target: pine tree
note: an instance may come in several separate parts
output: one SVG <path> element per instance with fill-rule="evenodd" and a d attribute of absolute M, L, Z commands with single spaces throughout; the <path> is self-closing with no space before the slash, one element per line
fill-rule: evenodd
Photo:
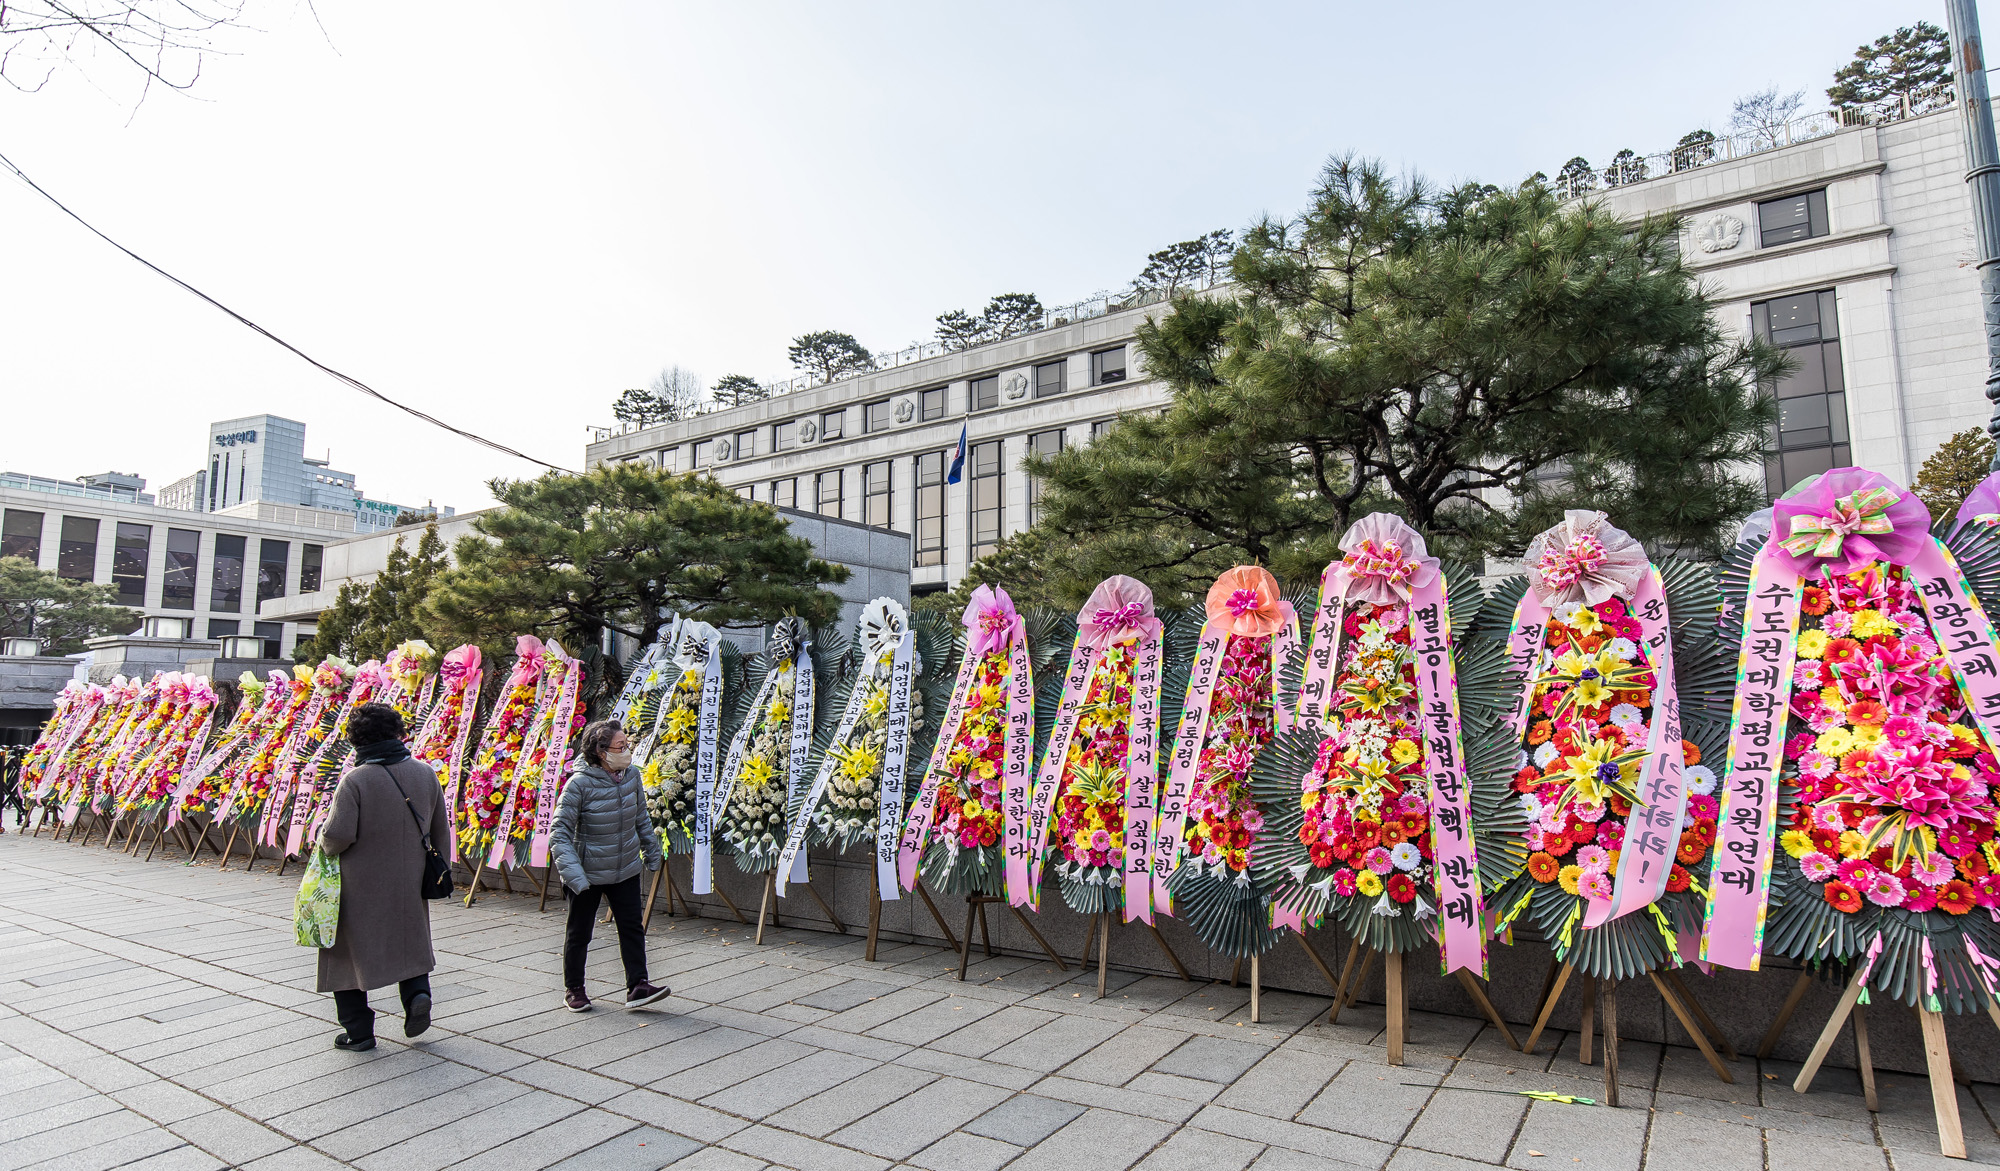
<path fill-rule="evenodd" d="M 139 626 L 141 611 L 118 606 L 114 587 L 68 580 L 53 572 L 42 570 L 26 557 L 0 557 L 0 635 L 38 638 L 44 655 L 69 655 L 84 651 L 86 639 L 129 632 Z"/>
<path fill-rule="evenodd" d="M 770 392 L 752 377 L 739 374 L 724 375 L 711 389 L 713 400 L 724 406 L 739 406 L 768 397 Z"/>
<path fill-rule="evenodd" d="M 1046 312 L 1035 294 L 1017 293 L 1002 293 L 990 299 L 981 318 L 994 340 L 1001 340 L 1040 328 Z"/>
<path fill-rule="evenodd" d="M 872 367 L 873 355 L 851 335 L 844 332 L 823 330 L 805 334 L 793 339 L 788 351 L 788 357 L 794 366 L 805 371 L 821 382 L 829 382 L 846 374 L 864 371 Z"/>
<path fill-rule="evenodd" d="M 1604 173 L 1604 181 L 1609 188 L 1642 181 L 1648 177 L 1648 168 L 1644 160 L 1629 148 L 1619 150 Z"/>
<path fill-rule="evenodd" d="M 1929 509 L 1934 520 L 1954 516 L 1970 492 L 1990 474 L 1996 449 L 1994 440 L 1980 427 L 1956 433 L 1939 446 L 1924 462 L 1911 488 Z"/>
<path fill-rule="evenodd" d="M 620 422 L 640 427 L 650 426 L 670 420 L 673 416 L 670 408 L 659 400 L 650 390 L 643 388 L 628 388 L 621 391 L 612 408 L 614 417 Z"/>
<path fill-rule="evenodd" d="M 605 630 L 615 630 L 648 645 L 675 612 L 720 625 L 761 624 L 793 613 L 821 626 L 837 616 L 840 600 L 821 586 L 846 581 L 850 571 L 815 557 L 810 543 L 793 535 L 771 505 L 747 501 L 708 477 L 623 464 L 599 467 L 583 475 L 550 472 L 530 481 L 493 480 L 488 486 L 502 506 L 480 515 L 454 549 L 456 565 L 438 576 L 421 610 L 424 621 L 445 641 L 475 642 L 500 654 L 520 632 L 560 638 L 574 650 L 599 646 Z"/>
<path fill-rule="evenodd" d="M 937 317 L 935 335 L 948 351 L 964 350 L 981 344 L 990 339 L 986 323 L 982 318 L 971 315 L 963 310 L 952 310 Z"/>
<path fill-rule="evenodd" d="M 1621 220 L 1588 203 L 1563 203 L 1538 183 L 1490 194 L 1468 186 L 1440 192 L 1389 177 L 1378 165 L 1343 157 L 1330 164 L 1303 215 L 1254 227 L 1234 256 L 1235 297 L 1184 297 L 1137 333 L 1148 371 L 1173 392 L 1165 414 L 1129 416 L 1100 440 L 1027 463 L 1046 485 L 1044 522 L 1061 557 L 1047 569 L 1058 590 L 1109 565 L 1148 582 L 1165 601 L 1234 561 L 1258 561 L 1285 575 L 1316 574 L 1334 540 L 1359 516 L 1382 508 L 1405 516 L 1445 555 L 1514 554 L 1564 506 L 1605 508 L 1617 523 L 1656 548 L 1719 549 L 1727 524 L 1763 504 L 1761 483 L 1734 470 L 1759 460 L 1774 411 L 1755 386 L 1783 369 L 1783 357 L 1762 342 L 1739 340 L 1716 324 L 1714 305 L 1678 255 L 1678 219 Z"/>
<path fill-rule="evenodd" d="M 1904 27 L 1857 48 L 1854 59 L 1837 71 L 1827 94 L 1834 107 L 1844 112 L 1900 113 L 1906 97 L 1926 103 L 1917 112 L 1949 103 L 1952 99 L 1948 91 L 1931 98 L 1929 92 L 1951 83 L 1951 47 L 1945 30 L 1921 20 L 1914 26 Z"/>
<path fill-rule="evenodd" d="M 1557 192 L 1567 198 L 1575 198 L 1596 189 L 1598 178 L 1597 173 L 1590 163 L 1580 155 L 1565 163 L 1558 173 L 1556 180 Z"/>
<path fill-rule="evenodd" d="M 1706 164 L 1714 158 L 1716 135 L 1705 129 L 1697 129 L 1682 136 L 1676 145 L 1673 156 L 1673 171 L 1678 172 L 1692 169 Z"/>

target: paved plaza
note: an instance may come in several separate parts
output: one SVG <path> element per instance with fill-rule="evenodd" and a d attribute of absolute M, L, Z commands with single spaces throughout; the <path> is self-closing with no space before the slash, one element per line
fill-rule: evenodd
<path fill-rule="evenodd" d="M 289 912 L 297 878 L 135 858 L 11 833 L 0 837 L 0 1168 L 302 1171 L 348 1165 L 378 1171 L 539 1168 L 863 1171 L 870 1169 L 1148 1171 L 1468 1170 L 1479 1167 L 1817 1171 L 1964 1166 L 1938 1156 L 1926 1081 L 1883 1074 L 1881 1114 L 1869 1114 L 1852 1071 L 1827 1070 L 1810 1096 L 1789 1089 L 1796 1065 L 1743 1059 L 1725 1086 L 1690 1048 L 1624 1042 L 1620 1110 L 1463 1091 L 1545 1089 L 1601 1097 L 1601 1073 L 1577 1064 L 1575 1036 L 1550 1034 L 1534 1058 L 1511 1051 L 1480 1021 L 1413 1013 L 1408 1065 L 1385 1064 L 1381 1006 L 1361 1004 L 1327 1026 L 1328 999 L 1270 991 L 1253 1025 L 1244 988 L 1115 973 L 1108 998 L 1095 998 L 1095 976 L 1016 956 L 978 961 L 960 984 L 953 954 L 887 942 L 871 965 L 858 937 L 780 929 L 758 948 L 740 924 L 656 917 L 651 938 L 652 975 L 675 989 L 664 1013 L 568 1013 L 559 1007 L 560 915 L 517 897 L 435 908 L 437 1023 L 420 1042 L 404 1044 L 398 1017 L 383 1014 L 372 1054 L 334 1051 L 331 998 L 313 993 L 314 953 L 293 944 Z M 1973 1161 L 2000 1164 L 2000 1087 L 1976 1085 L 1958 1090 Z M 619 982 L 611 930 L 593 951 L 592 992 L 610 998 Z"/>

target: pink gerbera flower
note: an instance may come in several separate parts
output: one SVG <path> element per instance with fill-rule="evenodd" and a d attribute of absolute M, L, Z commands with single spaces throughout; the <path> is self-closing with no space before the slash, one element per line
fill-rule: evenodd
<path fill-rule="evenodd" d="M 1332 888 L 1335 893 L 1343 897 L 1350 897 L 1356 892 L 1357 886 L 1356 871 L 1342 867 L 1334 873 L 1331 880 Z"/>
<path fill-rule="evenodd" d="M 1588 845 L 1578 848 L 1575 857 L 1576 863 L 1587 872 L 1602 872 L 1609 858 L 1608 851 L 1597 845 Z"/>
<path fill-rule="evenodd" d="M 1922 858 L 1912 858 L 1911 863 L 1911 875 L 1917 882 L 1932 888 L 1941 887 L 1955 876 L 1954 868 L 1949 858 L 1941 853 L 1932 853 Z"/>
<path fill-rule="evenodd" d="M 1364 863 L 1367 868 L 1377 874 L 1388 874 L 1394 867 L 1393 862 L 1387 849 L 1378 846 L 1370 849 L 1364 856 Z"/>
<path fill-rule="evenodd" d="M 1880 906 L 1891 907 L 1898 906 L 1903 902 L 1906 893 L 1902 883 L 1893 874 L 1878 870 L 1872 877 L 1870 884 L 1863 891 L 1868 900 Z"/>
<path fill-rule="evenodd" d="M 1580 894 L 1589 899 L 1607 899 L 1611 896 L 1613 885 L 1609 876 L 1601 872 L 1583 874 L 1578 884 Z"/>
<path fill-rule="evenodd" d="M 1922 742 L 1924 738 L 1924 721 L 1908 714 L 1891 715 L 1883 724 L 1883 733 L 1888 742 L 1899 749 L 1912 747 Z"/>
<path fill-rule="evenodd" d="M 1805 854 L 1799 859 L 1802 872 L 1810 880 L 1817 882 L 1824 882 L 1836 875 L 1836 867 L 1830 856 L 1818 851 L 1812 851 Z"/>
<path fill-rule="evenodd" d="M 1874 874 L 1880 871 L 1863 859 L 1852 859 L 1838 864 L 1837 871 L 1839 879 L 1853 886 L 1858 890 L 1866 890 L 1872 881 Z"/>

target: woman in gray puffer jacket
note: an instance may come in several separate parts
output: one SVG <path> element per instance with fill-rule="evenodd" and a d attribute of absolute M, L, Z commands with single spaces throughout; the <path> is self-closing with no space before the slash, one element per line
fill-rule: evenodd
<path fill-rule="evenodd" d="M 563 957 L 566 1008 L 580 1013 L 593 1007 L 584 988 L 585 961 L 600 897 L 608 899 L 617 927 L 628 992 L 624 1007 L 641 1008 L 667 997 L 670 991 L 648 981 L 642 910 L 641 872 L 657 870 L 664 862 L 660 840 L 647 814 L 639 768 L 633 767 L 629 739 L 616 721 L 604 720 L 589 725 L 583 732 L 580 748 L 581 764 L 570 776 L 559 799 L 550 840 L 550 857 L 570 896 Z"/>

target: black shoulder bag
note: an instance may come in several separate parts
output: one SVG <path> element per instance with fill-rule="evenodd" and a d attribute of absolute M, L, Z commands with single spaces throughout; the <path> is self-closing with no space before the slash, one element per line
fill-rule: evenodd
<path fill-rule="evenodd" d="M 388 766 L 382 766 L 389 775 L 410 812 L 419 832 L 420 842 L 425 853 L 424 872 L 420 880 L 420 895 L 427 900 L 448 899 L 454 892 L 455 887 L 450 864 L 438 854 L 402 786 Z"/>

